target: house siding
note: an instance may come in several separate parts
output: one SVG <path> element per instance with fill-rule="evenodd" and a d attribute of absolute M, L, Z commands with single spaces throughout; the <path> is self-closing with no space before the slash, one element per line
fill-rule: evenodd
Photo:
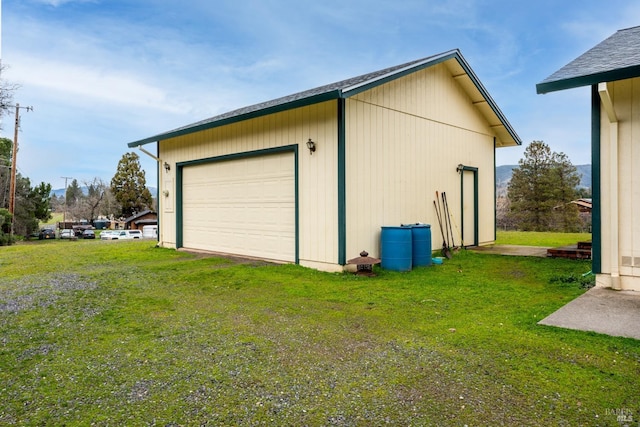
<path fill-rule="evenodd" d="M 379 86 L 346 100 L 346 178 L 347 258 L 355 257 L 364 248 L 374 256 L 380 256 L 380 227 L 419 222 L 432 224 L 432 249 L 441 248 L 442 240 L 433 203 L 436 191 L 446 192 L 450 211 L 454 221 L 454 238 L 459 242 L 461 222 L 461 178 L 456 169 L 458 163 L 478 168 L 479 190 L 479 244 L 491 243 L 495 239 L 494 188 L 494 135 L 485 119 L 452 75 L 450 69 L 443 63 Z"/>
<path fill-rule="evenodd" d="M 623 289 L 640 291 L 640 224 L 637 220 L 640 210 L 640 174 L 637 170 L 637 166 L 640 162 L 640 147 L 637 143 L 640 138 L 640 78 L 636 78 L 609 83 L 608 88 L 617 118 L 617 124 L 610 123 L 604 109 L 601 114 L 601 147 L 600 151 L 602 176 L 601 183 L 601 216 L 602 254 L 614 254 L 602 257 L 601 268 L 602 275 L 598 276 L 598 285 L 618 287 Z M 616 184 L 617 180 L 617 201 L 612 195 L 612 190 Z M 619 283 L 611 279 L 619 272 Z M 617 137 L 617 150 L 611 148 Z M 616 239 L 618 250 L 613 251 Z M 617 229 L 609 226 L 617 223 Z"/>
<path fill-rule="evenodd" d="M 338 208 L 336 195 L 337 183 L 337 104 L 334 100 L 256 118 L 161 141 L 159 145 L 159 156 L 171 165 L 170 173 L 162 172 L 160 195 L 167 189 L 170 196 L 179 193 L 181 189 L 175 187 L 177 166 L 201 159 L 213 159 L 232 154 L 251 152 L 298 144 L 299 173 L 298 177 L 299 264 L 326 269 L 337 269 L 338 259 L 338 235 L 337 226 Z M 162 221 L 160 235 L 162 246 L 177 248 L 177 209 L 172 209 L 172 200 L 161 200 Z M 317 143 L 317 150 L 311 156 L 306 146 L 309 137 Z"/>

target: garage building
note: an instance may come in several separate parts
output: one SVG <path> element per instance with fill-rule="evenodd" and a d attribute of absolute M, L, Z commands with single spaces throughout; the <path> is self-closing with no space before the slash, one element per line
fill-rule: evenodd
<path fill-rule="evenodd" d="M 380 227 L 418 222 L 432 224 L 434 250 L 443 246 L 433 203 L 436 191 L 446 192 L 458 242 L 466 246 L 488 244 L 495 240 L 495 149 L 522 144 L 520 139 L 458 49 L 447 52 L 240 109 L 127 144 L 132 148 L 154 143 L 159 161 L 159 241 L 162 246 L 240 255 L 294 263 L 327 271 L 341 271 L 347 260 L 357 256 L 364 248 L 371 256 L 380 257 Z"/>

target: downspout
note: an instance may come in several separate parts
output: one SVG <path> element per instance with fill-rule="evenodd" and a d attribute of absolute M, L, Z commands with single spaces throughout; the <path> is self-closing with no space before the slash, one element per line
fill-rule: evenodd
<path fill-rule="evenodd" d="M 607 114 L 610 125 L 609 162 L 609 186 L 610 202 L 609 211 L 611 212 L 610 219 L 610 243 L 611 287 L 617 290 L 621 289 L 619 269 L 619 217 L 618 213 L 619 209 L 618 160 L 618 122 L 606 81 L 598 84 L 598 91 L 602 106 Z"/>

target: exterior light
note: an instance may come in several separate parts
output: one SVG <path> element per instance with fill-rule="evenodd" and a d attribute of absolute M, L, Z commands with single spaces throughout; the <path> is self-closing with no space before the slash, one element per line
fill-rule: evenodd
<path fill-rule="evenodd" d="M 306 144 L 308 149 L 309 149 L 311 156 L 316 150 L 316 145 L 314 141 L 312 141 L 309 137 L 309 139 Z"/>
<path fill-rule="evenodd" d="M 169 164 L 166 162 L 164 162 L 164 168 L 167 173 L 169 172 L 171 168 Z"/>

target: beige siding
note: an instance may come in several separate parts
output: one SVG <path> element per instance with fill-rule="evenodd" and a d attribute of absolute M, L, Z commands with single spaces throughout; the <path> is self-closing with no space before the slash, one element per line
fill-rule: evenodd
<path fill-rule="evenodd" d="M 602 272 L 608 275 L 615 271 L 616 263 L 620 276 L 620 288 L 625 289 L 632 289 L 640 291 L 640 218 L 640 174 L 637 169 L 640 164 L 640 146 L 637 142 L 640 138 L 640 79 L 636 78 L 607 84 L 617 118 L 617 133 L 614 124 L 610 123 L 604 109 L 601 114 L 601 182 L 602 220 Z M 618 180 L 617 205 L 611 196 L 612 174 Z M 600 284 L 611 286 L 612 282 L 608 276 L 599 278 Z M 617 136 L 617 160 L 613 159 L 616 151 L 611 149 Z M 612 225 L 617 222 L 617 236 L 612 235 Z M 617 258 L 614 247 L 616 236 L 618 241 Z"/>
<path fill-rule="evenodd" d="M 362 93 L 346 101 L 346 172 L 347 258 L 355 257 L 364 248 L 374 256 L 379 256 L 380 227 L 404 223 L 421 222 L 431 224 L 433 249 L 441 248 L 442 240 L 433 204 L 436 191 L 446 192 L 454 224 L 454 237 L 459 243 L 461 229 L 460 197 L 461 179 L 455 168 L 460 164 L 479 168 L 479 244 L 494 241 L 494 136 L 484 119 L 455 80 L 445 65 L 440 64 Z"/>
<path fill-rule="evenodd" d="M 176 163 L 216 157 L 234 153 L 245 153 L 258 150 L 298 144 L 299 173 L 298 177 L 299 193 L 299 256 L 301 264 L 326 265 L 337 265 L 337 190 L 337 103 L 332 101 L 248 120 L 187 135 L 160 142 L 159 156 L 173 166 L 169 173 L 162 172 L 160 195 L 168 189 L 171 199 L 179 189 L 165 188 L 165 183 L 175 183 Z M 163 217 L 160 223 L 160 239 L 163 246 L 176 247 L 176 219 L 177 209 L 169 210 L 162 208 L 163 203 L 161 199 L 161 210 Z M 309 137 L 317 143 L 317 151 L 311 156 L 305 145 Z M 165 200 L 164 205 L 170 204 Z"/>

